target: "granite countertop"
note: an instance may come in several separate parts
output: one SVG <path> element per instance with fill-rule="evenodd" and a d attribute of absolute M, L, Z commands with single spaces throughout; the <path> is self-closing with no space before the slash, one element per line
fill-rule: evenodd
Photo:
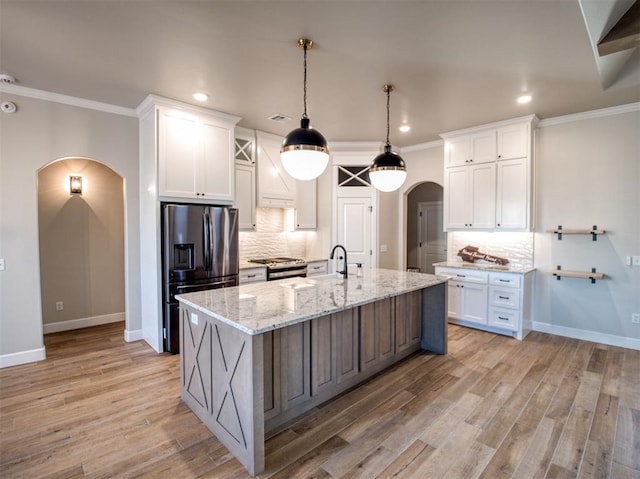
<path fill-rule="evenodd" d="M 443 283 L 447 280 L 434 275 L 382 269 L 364 270 L 363 277 L 358 278 L 352 273 L 346 280 L 340 275 L 329 275 L 311 278 L 293 278 L 276 281 L 246 284 L 234 287 L 183 294 L 175 297 L 181 302 L 249 334 L 255 335 L 354 307 L 385 298 Z"/>
<path fill-rule="evenodd" d="M 439 263 L 434 263 L 433 266 L 440 267 L 458 268 L 465 269 L 470 269 L 486 271 L 497 272 L 525 274 L 536 270 L 533 267 L 527 268 L 519 266 L 500 265 L 481 263 L 457 262 L 441 262 Z"/>

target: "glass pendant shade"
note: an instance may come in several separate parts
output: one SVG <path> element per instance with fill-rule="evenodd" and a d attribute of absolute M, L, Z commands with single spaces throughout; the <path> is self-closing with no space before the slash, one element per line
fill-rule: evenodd
<path fill-rule="evenodd" d="M 322 134 L 310 126 L 310 120 L 307 118 L 302 118 L 300 127 L 291 131 L 285 138 L 282 144 L 281 151 L 281 161 L 286 172 L 295 179 L 306 181 L 314 179 L 321 175 L 327 167 L 329 159 L 329 153 L 326 141 Z"/>
<path fill-rule="evenodd" d="M 396 153 L 391 151 L 391 147 L 388 143 L 385 147 L 385 151 L 374 159 L 369 170 L 369 174 L 372 185 L 377 189 L 384 192 L 389 192 L 394 191 L 401 187 L 405 180 L 407 175 L 405 161 Z"/>

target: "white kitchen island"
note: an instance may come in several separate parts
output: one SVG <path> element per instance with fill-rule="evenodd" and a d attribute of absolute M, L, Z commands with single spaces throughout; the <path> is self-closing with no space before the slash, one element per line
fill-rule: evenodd
<path fill-rule="evenodd" d="M 265 468 L 264 447 L 265 436 L 276 432 L 294 418 L 359 383 L 419 349 L 445 355 L 447 347 L 446 279 L 426 274 L 378 269 L 364 270 L 364 277 L 331 275 L 317 278 L 294 278 L 180 295 L 181 398 L 253 476 Z"/>

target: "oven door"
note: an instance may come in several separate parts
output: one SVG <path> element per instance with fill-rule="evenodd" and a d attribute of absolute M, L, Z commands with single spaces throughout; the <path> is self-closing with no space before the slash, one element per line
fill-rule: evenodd
<path fill-rule="evenodd" d="M 267 281 L 296 277 L 306 277 L 307 273 L 307 269 L 306 265 L 296 265 L 296 266 L 274 269 L 268 268 L 267 273 Z"/>

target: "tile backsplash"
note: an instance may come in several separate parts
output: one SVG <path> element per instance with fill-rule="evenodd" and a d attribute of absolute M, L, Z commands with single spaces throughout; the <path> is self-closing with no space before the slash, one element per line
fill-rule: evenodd
<path fill-rule="evenodd" d="M 292 218 L 293 211 L 277 208 L 256 208 L 256 232 L 239 232 L 239 250 L 241 259 L 259 258 L 283 256 L 301 258 L 306 256 L 306 235 L 314 233 L 288 231 L 293 223 Z"/>
<path fill-rule="evenodd" d="M 462 262 L 462 258 L 457 255 L 458 251 L 468 245 L 479 247 L 481 252 L 508 259 L 511 266 L 526 268 L 533 268 L 534 237 L 533 233 L 499 232 L 449 232 L 447 235 L 447 262 Z"/>

